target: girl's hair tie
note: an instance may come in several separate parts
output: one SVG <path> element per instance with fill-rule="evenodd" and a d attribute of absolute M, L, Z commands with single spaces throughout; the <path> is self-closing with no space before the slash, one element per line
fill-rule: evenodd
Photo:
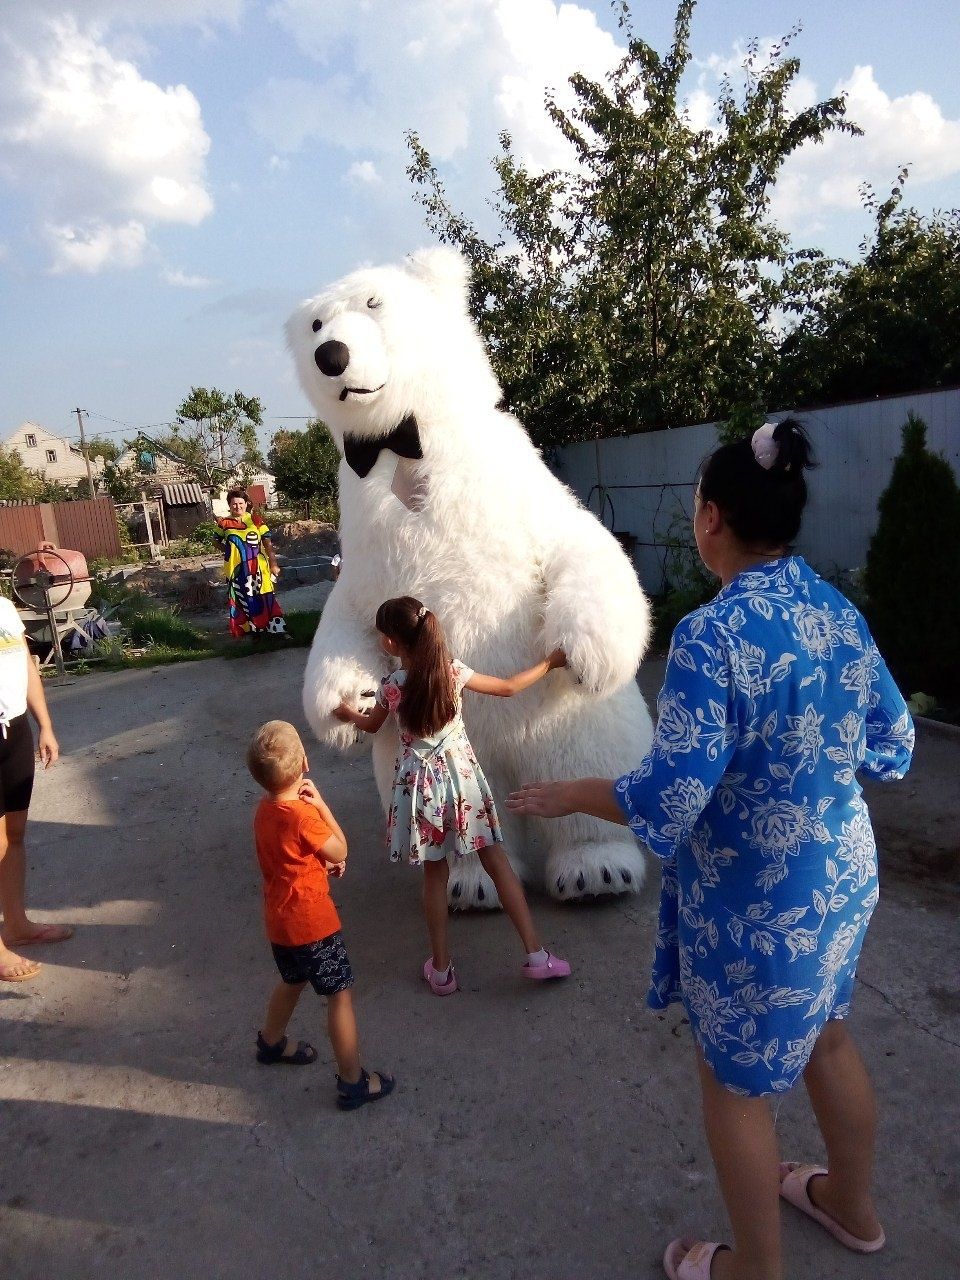
<path fill-rule="evenodd" d="M 428 611 L 424 605 L 421 605 L 418 611 L 417 616 L 418 621 L 422 621 L 426 616 Z"/>
<path fill-rule="evenodd" d="M 774 435 L 777 424 L 766 422 L 755 431 L 751 439 L 751 446 L 756 462 L 764 469 L 769 471 L 777 461 L 779 454 L 779 447 Z"/>

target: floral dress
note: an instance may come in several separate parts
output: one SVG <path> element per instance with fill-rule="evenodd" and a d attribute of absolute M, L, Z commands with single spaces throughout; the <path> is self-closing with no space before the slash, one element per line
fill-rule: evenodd
<path fill-rule="evenodd" d="M 719 1081 L 736 1092 L 754 1096 L 787 1090 L 799 1079 L 826 1020 L 847 1015 L 862 941 L 878 897 L 877 854 L 871 823 L 855 774 L 860 769 L 882 780 L 903 777 L 911 760 L 915 732 L 906 706 L 857 610 L 799 558 L 788 557 L 738 575 L 713 601 L 685 618 L 674 632 L 653 745 L 638 770 L 617 780 L 615 792 L 634 832 L 664 863 L 650 1003 L 655 1009 L 682 1000 L 701 1049 Z"/>
<path fill-rule="evenodd" d="M 224 553 L 224 572 L 228 581 L 229 623 L 230 634 L 236 638 L 251 633 L 286 634 L 285 621 L 274 591 L 274 583 L 267 559 L 262 549 L 262 542 L 270 536 L 269 528 L 246 511 L 241 517 L 225 517 L 217 521 L 220 531 L 218 538 Z"/>
<path fill-rule="evenodd" d="M 379 704 L 397 713 L 401 744 L 387 826 L 387 844 L 392 862 L 407 860 L 411 865 L 440 860 L 452 852 L 458 858 L 502 841 L 501 828 L 490 789 L 467 736 L 461 713 L 460 693 L 474 671 L 454 659 L 452 666 L 456 687 L 457 712 L 452 721 L 428 738 L 414 738 L 404 729 L 402 717 L 402 691 L 407 672 L 400 670 L 383 679 L 377 697 Z"/>

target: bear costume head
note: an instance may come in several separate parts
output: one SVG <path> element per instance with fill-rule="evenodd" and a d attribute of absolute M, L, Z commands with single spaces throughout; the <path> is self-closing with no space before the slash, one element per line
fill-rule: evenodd
<path fill-rule="evenodd" d="M 493 409 L 502 396 L 482 343 L 467 310 L 468 265 L 460 254 L 443 248 L 419 251 L 403 265 L 358 270 L 302 305 L 287 323 L 287 335 L 302 385 L 356 474 L 365 475 L 378 453 L 368 445 L 390 438 L 390 447 L 402 456 L 420 457 L 420 432 L 430 431 L 430 424 L 447 418 L 449 407 L 470 404 L 479 409 Z"/>

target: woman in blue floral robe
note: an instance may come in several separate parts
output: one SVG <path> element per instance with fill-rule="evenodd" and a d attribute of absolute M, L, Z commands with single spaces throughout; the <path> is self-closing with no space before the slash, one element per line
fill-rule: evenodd
<path fill-rule="evenodd" d="M 788 550 L 799 529 L 807 494 L 803 471 L 812 464 L 809 442 L 799 424 L 790 421 L 762 426 L 751 439 L 720 447 L 703 465 L 697 492 L 694 531 L 701 559 L 724 585 L 716 598 L 684 619 L 674 631 L 652 748 L 635 771 L 617 780 L 589 779 L 527 785 L 507 799 L 512 811 L 546 818 L 582 811 L 628 825 L 664 864 L 650 1003 L 656 1009 L 681 1000 L 694 1030 L 707 1135 L 733 1229 L 733 1248 L 682 1237 L 667 1245 L 663 1266 L 671 1280 L 725 1280 L 729 1277 L 782 1275 L 778 1196 L 788 1200 L 847 1247 L 868 1254 L 886 1242 L 871 1197 L 876 1108 L 872 1088 L 852 1038 L 843 1029 L 863 939 L 878 897 L 877 851 L 856 773 L 860 770 L 882 779 L 899 778 L 910 765 L 914 735 L 907 708 L 855 607 Z M 779 1163 L 773 1120 L 763 1097 L 789 1090 L 802 1073 L 828 1152 L 829 1168 Z"/>
<path fill-rule="evenodd" d="M 900 778 L 909 766 L 914 732 L 905 705 L 856 608 L 797 557 L 787 557 L 740 574 L 710 603 L 683 620 L 674 633 L 652 749 L 638 770 L 616 781 L 616 794 L 633 830 L 664 863 L 653 979 L 648 1001 L 656 1009 L 682 999 L 705 1058 L 725 1086 L 752 1096 L 782 1091 L 794 1085 L 826 1020 L 847 1013 L 860 947 L 878 895 L 876 847 L 867 809 L 855 776 L 858 768 L 879 778 Z"/>

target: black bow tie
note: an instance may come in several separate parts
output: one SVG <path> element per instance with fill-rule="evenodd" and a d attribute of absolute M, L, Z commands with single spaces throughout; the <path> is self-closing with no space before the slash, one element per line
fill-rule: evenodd
<path fill-rule="evenodd" d="M 374 439 L 354 436 L 348 433 L 344 435 L 344 456 L 346 461 L 359 477 L 365 477 L 374 466 L 382 449 L 387 449 L 404 458 L 417 459 L 423 458 L 417 421 L 413 415 L 409 415 L 387 435 Z"/>

